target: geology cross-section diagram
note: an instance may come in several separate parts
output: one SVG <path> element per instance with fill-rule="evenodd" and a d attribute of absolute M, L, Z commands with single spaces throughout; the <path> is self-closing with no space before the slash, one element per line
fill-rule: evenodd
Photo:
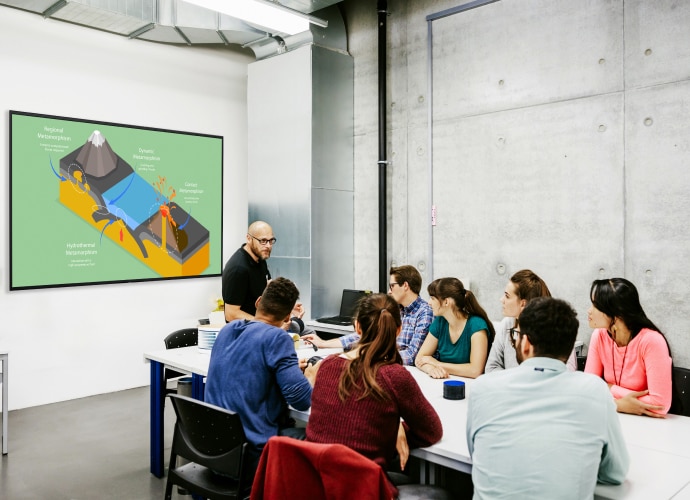
<path fill-rule="evenodd" d="M 131 166 L 114 152 L 103 135 L 96 129 L 84 145 L 60 159 L 60 201 L 91 225 L 162 276 L 169 277 L 198 275 L 208 267 L 210 258 L 209 231 L 174 201 L 176 193 L 172 186 L 167 186 L 165 177 L 159 175 L 155 183 L 148 182 L 135 172 Z"/>

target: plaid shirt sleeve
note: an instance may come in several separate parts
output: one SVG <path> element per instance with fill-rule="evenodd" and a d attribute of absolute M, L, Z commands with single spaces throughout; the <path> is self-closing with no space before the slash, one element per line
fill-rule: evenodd
<path fill-rule="evenodd" d="M 353 348 L 359 341 L 360 337 L 357 333 L 354 333 L 343 336 L 339 339 L 344 351 L 347 351 Z"/>
<path fill-rule="evenodd" d="M 415 358 L 425 339 L 428 333 L 429 327 L 433 319 L 433 314 L 431 309 L 426 302 L 419 298 L 422 302 L 416 310 L 403 315 L 401 332 L 398 338 L 398 348 L 404 364 L 409 366 L 414 365 Z"/>

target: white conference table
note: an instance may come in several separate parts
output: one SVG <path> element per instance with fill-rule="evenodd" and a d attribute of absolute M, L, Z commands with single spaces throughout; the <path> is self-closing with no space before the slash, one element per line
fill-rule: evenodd
<path fill-rule="evenodd" d="M 596 485 L 595 498 L 637 500 L 659 499 L 690 500 L 690 418 L 670 414 L 664 419 L 618 414 L 631 459 L 631 466 L 623 485 Z M 408 367 L 424 394 L 440 416 L 444 432 L 442 439 L 437 443 L 426 448 L 412 450 L 411 454 L 431 464 L 426 481 L 433 483 L 435 479 L 435 466 L 439 465 L 469 473 L 472 469 L 466 438 L 467 397 L 471 392 L 473 379 L 456 378 L 466 382 L 466 399 L 457 401 L 443 399 L 443 380 L 432 379 L 416 368 Z M 164 365 L 193 375 L 193 396 L 203 400 L 203 378 L 208 372 L 209 354 L 200 352 L 197 346 L 177 349 L 148 352 L 143 355 L 151 364 L 151 472 L 158 477 L 163 476 L 163 417 L 162 410 L 164 383 L 162 374 Z M 298 358 L 307 358 L 315 354 L 311 348 L 298 349 Z M 292 411 L 292 417 L 307 421 L 309 412 Z M 338 351 L 338 349 L 320 349 L 316 354 L 323 356 Z"/>
<path fill-rule="evenodd" d="M 350 334 L 354 333 L 354 326 L 350 324 L 351 325 L 336 325 L 324 323 L 319 322 L 315 320 L 309 320 L 305 322 L 305 326 L 311 328 L 317 332 L 317 333 L 322 332 L 339 335 L 341 336 Z"/>
<path fill-rule="evenodd" d="M 595 489 L 595 499 L 677 499 L 677 494 L 684 490 L 686 494 L 690 494 L 690 418 L 676 415 L 669 415 L 663 419 L 659 419 L 623 414 L 618 414 L 632 463 L 623 485 L 597 485 Z M 467 400 L 455 401 L 445 400 L 442 396 L 442 380 L 432 379 L 416 368 L 409 368 L 422 390 L 441 418 L 444 430 L 443 438 L 436 444 L 424 449 L 413 450 L 412 454 L 429 462 L 465 472 L 471 472 L 471 459 L 469 455 L 465 430 L 466 426 Z M 466 384 L 466 398 L 471 394 L 473 379 L 462 379 Z M 434 480 L 432 467 L 430 481 Z"/>
<path fill-rule="evenodd" d="M 210 357 L 210 350 L 201 350 L 196 346 L 175 349 L 150 351 L 144 352 L 144 362 L 150 362 L 150 472 L 159 478 L 164 476 L 164 423 L 165 389 L 164 368 L 168 367 L 192 375 L 192 397 L 200 400 L 204 400 L 204 378 L 208 372 Z M 315 355 L 325 356 L 329 354 L 342 351 L 342 349 L 320 349 L 316 352 L 310 347 L 297 349 L 298 358 L 309 358 Z"/>
<path fill-rule="evenodd" d="M 685 489 L 686 494 L 690 494 L 690 418 L 676 415 L 669 415 L 663 419 L 659 419 L 623 414 L 618 414 L 632 463 L 623 485 L 597 485 L 595 489 L 595 499 L 678 499 L 676 495 Z M 436 444 L 424 449 L 413 450 L 412 454 L 429 462 L 465 472 L 471 472 L 471 459 L 469 455 L 466 436 L 467 399 L 472 389 L 473 379 L 460 379 L 466 382 L 466 400 L 450 401 L 443 398 L 442 393 L 443 380 L 435 380 L 415 368 L 409 368 L 427 398 L 434 407 L 442 420 L 444 432 L 443 438 Z M 433 482 L 433 467 L 429 479 Z"/>

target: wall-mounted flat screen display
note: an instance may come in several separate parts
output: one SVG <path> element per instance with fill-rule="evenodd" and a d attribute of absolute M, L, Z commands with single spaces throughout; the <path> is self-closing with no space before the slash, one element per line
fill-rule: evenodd
<path fill-rule="evenodd" d="M 10 111 L 10 191 L 9 195 L 10 241 L 10 290 L 220 276 L 222 268 L 222 212 L 223 137 L 217 136 L 15 111 Z"/>

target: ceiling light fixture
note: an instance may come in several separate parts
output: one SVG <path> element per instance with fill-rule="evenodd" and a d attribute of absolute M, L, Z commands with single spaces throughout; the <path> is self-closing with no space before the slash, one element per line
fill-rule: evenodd
<path fill-rule="evenodd" d="M 221 13 L 244 21 L 273 34 L 278 33 L 283 33 L 291 35 L 309 30 L 309 23 L 315 24 L 324 28 L 328 26 L 328 22 L 319 18 L 288 8 L 276 2 L 265 0 L 183 0 L 188 3 Z"/>

